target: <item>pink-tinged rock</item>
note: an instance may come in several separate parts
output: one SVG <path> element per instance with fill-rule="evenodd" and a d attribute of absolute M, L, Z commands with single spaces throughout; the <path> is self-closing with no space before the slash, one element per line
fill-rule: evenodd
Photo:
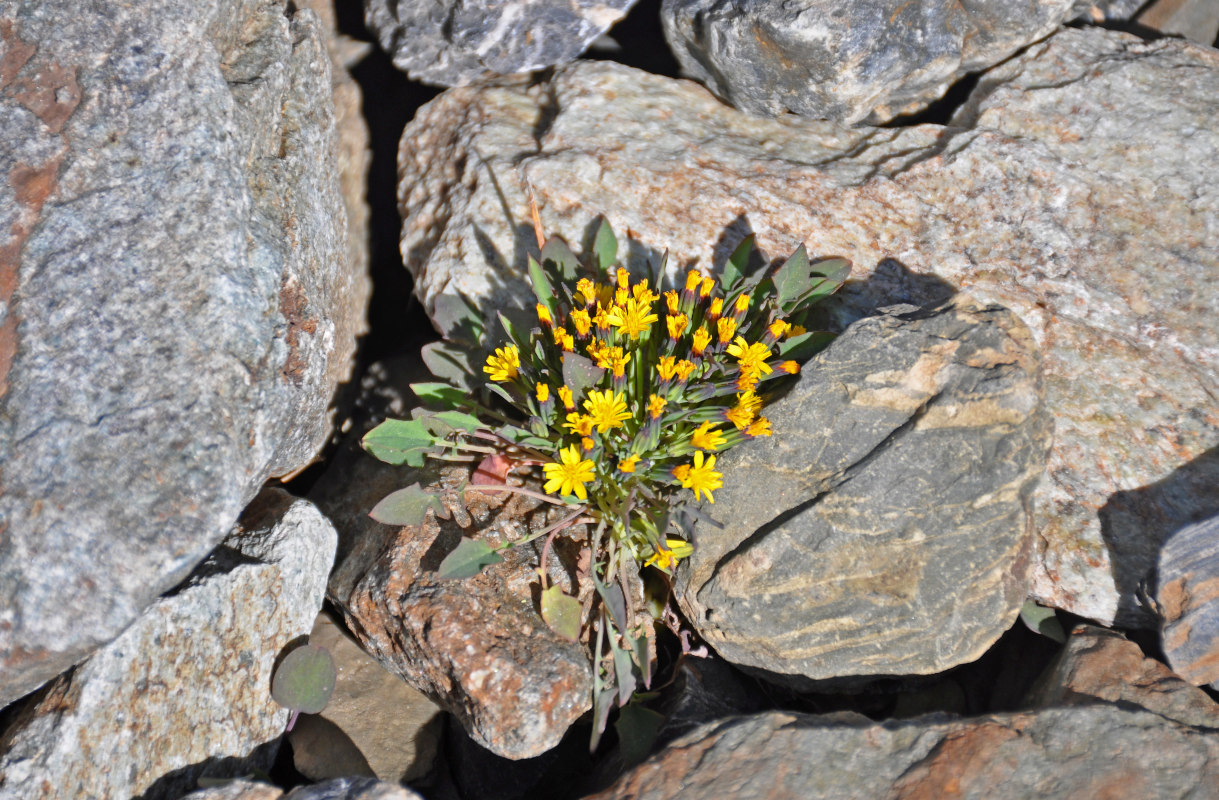
<path fill-rule="evenodd" d="M 1161 641 L 1167 660 L 1174 670 L 1186 680 L 1195 685 L 1209 684 L 1219 689 L 1219 515 L 1183 528 L 1167 538 L 1160 556 L 1156 596 L 1159 612 L 1162 618 Z"/>
<path fill-rule="evenodd" d="M 1138 585 L 1150 575 L 1163 536 L 1214 509 L 1219 446 L 1219 298 L 1210 277 L 1219 267 L 1219 190 L 1206 167 L 1219 159 L 1219 53 L 1178 40 L 1145 41 L 1113 31 L 1067 29 L 986 75 L 952 126 L 847 129 L 827 122 L 753 119 L 726 107 L 699 87 L 604 63 L 573 64 L 543 84 L 511 83 L 451 90 L 422 108 L 403 135 L 399 158 L 403 253 L 427 309 L 441 293 L 465 292 L 486 314 L 529 301 L 524 255 L 531 240 L 527 186 L 538 200 L 543 228 L 580 245 L 594 215 L 605 213 L 638 266 L 668 249 L 672 266 L 717 270 L 740 239 L 751 230 L 766 257 L 785 256 L 803 241 L 814 254 L 847 256 L 854 264 L 853 278 L 832 310 L 839 327 L 890 302 L 942 300 L 945 284 L 1012 309 L 1028 324 L 1044 356 L 1045 399 L 1056 428 L 1046 476 L 1036 494 L 1037 545 L 1031 572 L 1033 596 L 1048 604 L 1100 621 L 1152 624 L 1137 602 Z"/>

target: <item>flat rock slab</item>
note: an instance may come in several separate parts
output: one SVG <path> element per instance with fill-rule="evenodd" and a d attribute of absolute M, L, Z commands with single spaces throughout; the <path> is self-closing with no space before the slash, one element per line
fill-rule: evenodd
<path fill-rule="evenodd" d="M 223 786 L 205 789 L 185 795 L 184 800 L 424 800 L 419 794 L 403 786 L 370 778 L 346 777 L 298 787 L 286 793 L 273 785 L 245 780 L 238 780 Z"/>
<path fill-rule="evenodd" d="M 1185 527 L 1170 536 L 1165 543 L 1159 559 L 1156 598 L 1162 619 L 1161 640 L 1165 655 L 1172 668 L 1186 680 L 1195 685 L 1210 684 L 1219 690 L 1219 515 Z"/>
<path fill-rule="evenodd" d="M 725 482 L 713 505 L 703 508 L 725 527 L 698 526 L 697 549 L 678 572 L 677 596 L 684 613 L 701 635 L 729 662 L 781 675 L 820 679 L 860 676 L 931 674 L 977 659 L 1009 628 L 1025 598 L 1031 537 L 1031 494 L 1043 470 L 1050 423 L 1041 403 L 1038 360 L 1029 330 L 1010 312 L 961 298 L 930 310 L 901 307 L 851 325 L 830 347 L 807 364 L 795 388 L 767 411 L 774 435 L 740 445 L 719 458 Z"/>
<path fill-rule="evenodd" d="M 318 17 L 284 3 L 154 0 L 138 4 L 0 3 L 0 285 L 0 705 L 22 696 L 121 633 L 158 595 L 180 582 L 222 539 L 267 478 L 308 465 L 330 432 L 328 407 L 335 388 L 346 377 L 367 298 L 367 279 L 348 264 L 346 218 L 339 189 L 329 57 Z"/>
<path fill-rule="evenodd" d="M 687 75 L 700 81 L 735 107 L 749 113 L 773 117 L 786 113 L 847 123 L 883 124 L 900 115 L 915 113 L 941 97 L 952 83 L 972 72 L 991 67 L 1027 45 L 1048 35 L 1075 12 L 1076 0 L 1038 0 L 1014 6 L 1002 0 L 928 1 L 909 3 L 896 0 L 814 0 L 778 3 L 750 0 L 665 0 L 661 10 L 665 36 Z"/>
<path fill-rule="evenodd" d="M 275 665 L 286 645 L 307 634 L 322 604 L 326 579 L 333 562 L 337 537 L 333 527 L 313 505 L 274 488 L 259 496 L 230 536 L 178 592 L 157 601 L 114 641 L 26 701 L 1 735 L 0 783 L 7 798 L 113 797 L 176 798 L 195 787 L 200 776 L 227 778 L 270 767 L 290 713 L 271 699 L 270 688 Z"/>
<path fill-rule="evenodd" d="M 872 723 L 859 715 L 827 716 L 773 712 L 708 724 L 681 738 L 593 798 L 599 800 L 662 800 L 693 797 L 731 797 L 740 800 L 770 800 L 818 797 L 869 800 L 876 798 L 972 798 L 992 800 L 1025 800 L 1032 797 L 1100 797 L 1133 800 L 1206 797 L 1219 779 L 1219 739 L 1211 731 L 1181 725 L 1147 711 L 1095 706 L 961 719 L 932 716 L 904 722 Z"/>
<path fill-rule="evenodd" d="M 517 760 L 538 755 L 554 747 L 572 723 L 590 706 L 592 686 L 591 660 L 585 645 L 561 640 L 541 620 L 536 599 L 541 540 L 504 551 L 505 561 L 470 579 L 438 580 L 434 571 L 463 536 L 482 538 L 494 546 L 553 520 L 537 500 L 514 495 L 469 493 L 469 508 L 456 499 L 454 488 L 469 475 L 438 480 L 437 474 L 387 466 L 357 448 L 341 450 L 315 489 L 315 497 L 340 532 L 339 557 L 327 591 L 363 647 L 386 667 L 452 713 L 478 743 L 500 755 Z M 366 515 L 385 495 L 416 482 L 446 491 L 453 518 L 445 522 L 430 515 L 423 526 L 391 527 L 374 521 Z M 560 538 L 550 561 L 547 573 L 570 594 L 578 548 L 567 548 Z"/>
<path fill-rule="evenodd" d="M 1047 404 L 1056 424 L 1047 477 L 1037 492 L 1032 594 L 1045 603 L 1104 622 L 1154 625 L 1137 600 L 1138 585 L 1152 572 L 1163 536 L 1217 509 L 1219 418 L 1213 411 L 1219 386 L 1219 297 L 1208 278 L 1219 268 L 1219 192 L 1206 165 L 1219 161 L 1219 52 L 1172 39 L 1149 43 L 1111 30 L 1062 30 L 986 76 L 952 127 L 925 125 L 902 129 L 846 128 L 824 121 L 759 119 L 735 112 L 696 86 L 605 63 L 577 64 L 558 70 L 551 84 L 453 89 L 423 107 L 404 133 L 399 155 L 402 250 L 429 312 L 440 294 L 463 292 L 486 314 L 529 300 L 525 252 L 531 240 L 527 184 L 539 202 L 544 229 L 583 244 L 594 215 L 605 213 L 636 265 L 669 250 L 672 264 L 717 269 L 750 230 L 767 257 L 783 257 L 804 241 L 812 254 L 851 258 L 855 272 L 831 309 L 838 329 L 882 306 L 904 301 L 922 305 L 956 288 L 1012 309 L 1030 327 L 1042 353 Z"/>
<path fill-rule="evenodd" d="M 376 34 L 383 49 L 391 55 L 396 66 L 417 81 L 442 86 L 462 86 L 489 75 L 523 73 L 570 62 L 580 55 L 591 43 L 624 16 L 635 0 L 481 0 L 420 3 L 413 0 L 365 0 L 365 21 Z"/>

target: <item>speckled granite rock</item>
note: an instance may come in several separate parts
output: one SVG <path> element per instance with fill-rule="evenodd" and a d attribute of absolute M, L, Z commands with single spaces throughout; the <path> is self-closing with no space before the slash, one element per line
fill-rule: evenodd
<path fill-rule="evenodd" d="M 464 3 L 455 1 L 422 3 L 411 0 L 365 0 L 365 18 L 369 29 L 375 32 L 381 45 L 393 58 L 395 65 L 416 80 L 440 86 L 460 86 L 489 75 L 527 72 L 572 61 L 625 14 L 635 0 L 478 0 Z"/>
<path fill-rule="evenodd" d="M 1029 44 L 1045 37 L 1073 14 L 1076 0 L 1040 0 L 1016 5 L 998 0 L 927 1 L 879 0 L 807 0 L 779 3 L 759 0 L 665 0 L 661 10 L 665 35 L 685 74 L 701 82 L 732 105 L 749 113 L 772 117 L 788 112 L 807 117 L 853 123 L 882 124 L 897 116 L 917 112 L 941 97 L 950 85 L 968 73 L 991 67 Z"/>
<path fill-rule="evenodd" d="M 273 488 L 258 496 L 231 535 L 177 592 L 155 602 L 122 635 L 30 698 L 0 735 L 0 785 L 6 798 L 112 797 L 177 798 L 194 787 L 199 776 L 229 777 L 248 773 L 251 767 L 269 768 L 290 713 L 269 696 L 273 667 L 283 647 L 307 633 L 320 608 L 335 549 L 336 533 L 314 506 Z"/>
<path fill-rule="evenodd" d="M 599 62 L 559 69 L 552 84 L 529 88 L 523 84 L 451 90 L 420 110 L 402 139 L 399 163 L 403 254 L 429 310 L 440 293 L 462 291 L 487 312 L 528 299 L 524 254 L 530 233 L 525 182 L 534 188 L 545 229 L 579 244 L 593 215 L 604 212 L 617 231 L 629 232 L 635 262 L 669 249 L 672 263 L 717 268 L 744 234 L 752 230 L 767 256 L 785 255 L 803 240 L 814 254 L 846 256 L 856 271 L 831 309 L 839 328 L 882 305 L 943 299 L 946 284 L 1013 309 L 1029 325 L 1042 351 L 1047 407 L 1055 419 L 1055 441 L 1036 501 L 1037 539 L 1031 591 L 1049 604 L 1101 621 L 1153 625 L 1137 604 L 1138 585 L 1152 570 L 1163 536 L 1215 509 L 1219 470 L 1219 419 L 1211 410 L 1219 393 L 1219 295 L 1207 278 L 1219 265 L 1219 193 L 1204 166 L 1219 161 L 1219 53 L 1173 39 L 1148 43 L 1114 31 L 1063 30 L 987 76 L 952 128 L 848 129 L 823 121 L 754 119 L 726 108 L 698 87 Z"/>
<path fill-rule="evenodd" d="M 1126 707 L 1137 706 L 1179 723 L 1200 728 L 1219 729 L 1219 705 L 1201 690 L 1189 684 L 1158 661 L 1145 657 L 1137 645 L 1127 640 L 1118 632 L 1086 625 L 1075 627 L 1062 651 L 1030 693 L 1026 703 L 1035 709 L 1075 705 L 1087 705 L 1102 702 Z"/>
<path fill-rule="evenodd" d="M 328 436 L 330 396 L 348 373 L 368 289 L 348 263 L 346 222 L 337 176 L 329 59 L 317 17 L 283 2 L 154 0 L 136 4 L 48 1 L 0 4 L 0 175 L 0 528 L 0 705 L 34 689 L 116 636 L 162 593 L 182 580 L 220 541 L 267 478 L 307 465 Z"/>
<path fill-rule="evenodd" d="M 184 800 L 423 800 L 419 794 L 405 787 L 368 778 L 348 777 L 295 788 L 286 794 L 276 787 L 267 784 L 241 780 L 222 786 L 196 791 L 185 796 Z"/>
<path fill-rule="evenodd" d="M 742 800 L 820 797 L 866 800 L 872 798 L 974 798 L 978 800 L 1025 800 L 1032 797 L 1100 797 L 1129 800 L 1205 797 L 1219 778 L 1219 739 L 1210 730 L 1187 727 L 1145 711 L 1096 706 L 958 719 L 935 715 L 902 722 L 873 723 L 858 715 L 815 715 L 773 712 L 705 725 L 680 739 L 589 800 L 660 800 L 694 797 L 730 797 Z"/>
<path fill-rule="evenodd" d="M 1175 532 L 1165 542 L 1158 563 L 1156 600 L 1162 620 L 1161 639 L 1165 655 L 1172 668 L 1186 680 L 1195 685 L 1209 684 L 1219 690 L 1219 514 Z"/>
<path fill-rule="evenodd" d="M 1041 396 L 1037 357 L 1029 330 L 1004 308 L 980 306 L 963 297 L 931 310 L 904 306 L 855 323 L 805 367 L 795 388 L 766 412 L 775 434 L 736 447 L 719 457 L 725 485 L 708 511 L 725 527 L 699 526 L 696 551 L 678 570 L 677 596 L 683 610 L 702 637 L 730 662 L 779 675 L 815 679 L 936 673 L 979 658 L 1012 624 L 1025 598 L 1032 537 L 1031 494 L 1042 472 L 1050 431 Z"/>
<path fill-rule="evenodd" d="M 339 555 L 328 591 L 363 647 L 389 669 L 454 714 L 474 739 L 499 755 L 515 759 L 533 757 L 555 746 L 570 725 L 589 707 L 592 685 L 590 658 L 584 645 L 562 641 L 542 622 L 534 596 L 542 540 L 504 552 L 505 561 L 470 579 L 441 581 L 434 576 L 435 569 L 463 535 L 481 537 L 493 544 L 521 536 L 544 518 L 539 501 L 519 496 L 469 494 L 472 503 L 464 508 L 453 492 L 460 478 L 387 466 L 359 449 L 341 449 L 314 491 L 318 504 L 334 522 L 340 533 Z M 393 528 L 373 521 L 366 515 L 384 495 L 415 482 L 447 488 L 452 520 L 429 518 L 423 527 Z M 555 549 L 566 569 L 552 556 L 548 568 L 551 579 L 570 589 L 577 550 L 558 538 Z"/>

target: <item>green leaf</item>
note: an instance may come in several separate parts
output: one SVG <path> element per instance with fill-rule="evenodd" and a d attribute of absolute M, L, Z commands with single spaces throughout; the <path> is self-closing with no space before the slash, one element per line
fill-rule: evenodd
<path fill-rule="evenodd" d="M 556 313 L 555 295 L 549 279 L 541 265 L 530 255 L 527 262 L 531 282 L 534 293 L 539 303 L 546 307 L 552 314 Z"/>
<path fill-rule="evenodd" d="M 636 664 L 639 666 L 643 682 L 645 686 L 650 686 L 652 675 L 652 670 L 651 653 L 649 645 L 649 639 L 645 634 L 637 637 L 628 637 L 630 640 Z"/>
<path fill-rule="evenodd" d="M 405 463 L 413 467 L 423 466 L 426 451 L 436 444 L 435 439 L 419 420 L 386 420 L 365 435 L 362 440 L 363 447 L 375 457 L 390 464 L 399 465 Z"/>
<path fill-rule="evenodd" d="M 746 273 L 746 269 L 753 250 L 755 238 L 754 234 L 749 234 L 737 246 L 726 262 L 721 277 L 721 284 L 725 291 L 729 292 L 734 290 L 736 282 L 742 279 Z"/>
<path fill-rule="evenodd" d="M 431 342 L 421 348 L 421 356 L 432 375 L 472 394 L 482 382 L 481 357 L 475 355 L 474 351 L 450 342 Z"/>
<path fill-rule="evenodd" d="M 798 305 L 807 307 L 814 304 L 836 292 L 850 275 L 851 263 L 844 258 L 837 257 L 820 260 L 811 265 L 810 285 L 799 297 Z"/>
<path fill-rule="evenodd" d="M 1020 618 L 1030 630 L 1060 643 L 1065 643 L 1066 636 L 1053 608 L 1044 607 L 1031 600 L 1026 600 L 1020 612 Z"/>
<path fill-rule="evenodd" d="M 621 709 L 615 727 L 619 740 L 620 753 L 625 766 L 631 766 L 644 760 L 650 753 L 665 719 L 664 715 L 633 702 Z"/>
<path fill-rule="evenodd" d="M 506 426 L 495 430 L 501 435 L 516 444 L 526 447 L 539 448 L 548 451 L 554 446 L 553 442 L 544 436 L 537 436 L 526 430 L 510 426 Z"/>
<path fill-rule="evenodd" d="M 470 346 L 478 346 L 481 342 L 485 327 L 482 315 L 477 308 L 468 298 L 460 294 L 441 293 L 434 298 L 432 318 L 437 328 L 445 339 L 466 344 Z"/>
<path fill-rule="evenodd" d="M 618 702 L 619 706 L 625 705 L 630 699 L 635 690 L 636 684 L 633 661 L 629 652 L 618 645 L 615 641 L 616 637 L 611 634 L 608 638 L 612 649 L 618 692 Z"/>
<path fill-rule="evenodd" d="M 562 370 L 564 384 L 570 389 L 574 398 L 579 398 L 586 390 L 596 386 L 606 371 L 598 367 L 588 358 L 573 352 L 564 353 Z"/>
<path fill-rule="evenodd" d="M 593 240 L 593 252 L 598 263 L 598 269 L 603 272 L 607 271 L 615 262 L 617 254 L 618 243 L 615 235 L 607 219 L 602 215 Z"/>
<path fill-rule="evenodd" d="M 809 286 L 809 260 L 803 243 L 797 249 L 773 274 L 772 279 L 776 294 L 776 302 L 782 307 L 799 296 Z"/>
<path fill-rule="evenodd" d="M 417 419 L 435 436 L 444 437 L 456 431 L 463 431 L 467 432 L 477 430 L 486 426 L 476 417 L 463 411 L 450 410 L 439 412 L 425 412 L 418 415 Z"/>
<path fill-rule="evenodd" d="M 593 720 L 592 733 L 590 739 L 590 752 L 595 751 L 601 736 L 607 725 L 609 712 L 614 707 L 614 700 L 617 694 L 613 687 L 594 691 L 593 698 Z"/>
<path fill-rule="evenodd" d="M 571 642 L 577 641 L 580 633 L 582 608 L 581 603 L 575 598 L 566 595 L 558 585 L 553 585 L 541 594 L 541 614 L 548 627 L 559 636 Z"/>
<path fill-rule="evenodd" d="M 603 601 L 615 626 L 620 631 L 627 630 L 625 597 L 621 589 L 616 582 L 610 585 L 601 582 L 594 571 L 592 576 L 595 587 Z"/>
<path fill-rule="evenodd" d="M 833 333 L 818 331 L 803 334 L 781 342 L 779 348 L 779 357 L 786 360 L 804 361 L 825 349 L 837 337 Z"/>
<path fill-rule="evenodd" d="M 410 384 L 410 389 L 422 403 L 431 403 L 452 408 L 464 405 L 468 400 L 468 396 L 464 391 L 444 382 L 423 382 Z"/>
<path fill-rule="evenodd" d="M 561 239 L 557 237 L 551 237 L 542 248 L 540 255 L 541 266 L 546 267 L 548 262 L 552 264 L 554 272 L 562 282 L 567 283 L 577 278 L 580 267 L 579 261 L 568 245 Z"/>
<path fill-rule="evenodd" d="M 424 491 L 418 482 L 409 486 L 391 493 L 380 501 L 369 514 L 373 519 L 384 524 L 402 526 L 410 525 L 415 526 L 421 525 L 425 519 L 427 510 L 431 507 L 438 515 L 445 509 L 436 495 Z"/>
<path fill-rule="evenodd" d="M 337 677 L 337 672 L 331 653 L 321 645 L 307 644 L 290 651 L 281 661 L 272 678 L 271 694 L 278 704 L 291 710 L 314 715 L 324 709 L 334 690 Z"/>
<path fill-rule="evenodd" d="M 437 576 L 442 579 L 458 579 L 471 577 L 478 574 L 486 567 L 503 561 L 503 557 L 481 540 L 463 538 L 459 544 L 440 564 L 437 571 Z"/>

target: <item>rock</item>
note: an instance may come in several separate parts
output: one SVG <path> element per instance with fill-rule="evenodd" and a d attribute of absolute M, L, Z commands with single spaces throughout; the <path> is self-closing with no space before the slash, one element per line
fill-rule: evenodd
<path fill-rule="evenodd" d="M 589 800 L 654 800 L 706 796 L 745 799 L 810 797 L 859 798 L 961 797 L 1000 800 L 1040 797 L 1173 798 L 1196 796 L 1219 779 L 1219 740 L 1211 731 L 1181 725 L 1145 711 L 1096 706 L 957 719 L 936 715 L 909 721 L 874 723 L 862 717 L 772 712 L 704 725 L 682 738 Z"/>
<path fill-rule="evenodd" d="M 409 0 L 365 0 L 365 20 L 385 51 L 390 53 L 396 66 L 417 81 L 440 86 L 462 86 L 489 75 L 527 72 L 570 62 L 626 14 L 634 0 L 607 0 L 603 3 L 568 0 L 518 0 L 508 3 L 493 0 L 423 4 Z"/>
<path fill-rule="evenodd" d="M 299 787 L 285 794 L 278 788 L 265 784 L 240 780 L 221 786 L 201 790 L 187 794 L 183 800 L 423 800 L 418 794 L 402 786 L 381 782 L 371 778 L 347 777 Z"/>
<path fill-rule="evenodd" d="M 538 501 L 518 495 L 468 493 L 468 510 L 456 500 L 455 489 L 462 479 L 454 474 L 439 482 L 436 474 L 386 466 L 351 445 L 339 451 L 315 488 L 315 498 L 340 531 L 339 557 L 327 592 L 364 648 L 386 667 L 451 712 L 479 744 L 506 758 L 520 759 L 541 754 L 556 745 L 569 726 L 589 707 L 592 687 L 590 657 L 584 645 L 562 640 L 542 622 L 535 599 L 541 540 L 504 552 L 505 561 L 470 579 L 442 581 L 433 572 L 463 535 L 484 538 L 493 546 L 507 537 L 518 538 L 550 516 L 537 508 Z M 436 521 L 430 514 L 424 526 L 395 529 L 373 521 L 366 515 L 383 496 L 418 481 L 425 486 L 444 484 L 453 519 Z M 548 573 L 570 593 L 577 547 L 568 547 L 561 537 L 554 548 L 566 569 L 550 558 Z"/>
<path fill-rule="evenodd" d="M 309 641 L 326 647 L 334 657 L 338 673 L 335 691 L 325 709 L 317 715 L 301 715 L 290 735 L 296 769 L 312 780 L 365 775 L 393 783 L 412 781 L 428 772 L 436 755 L 443 718 L 437 706 L 365 653 L 345 632 L 325 615 L 319 615 Z"/>
<path fill-rule="evenodd" d="M 1185 527 L 1168 537 L 1160 554 L 1156 598 L 1162 618 L 1161 639 L 1164 652 L 1169 664 L 1185 680 L 1194 685 L 1209 684 L 1219 690 L 1219 514 L 1197 523 Z"/>
<path fill-rule="evenodd" d="M 944 95 L 948 87 L 966 74 L 990 67 L 1050 33 L 1073 14 L 1075 0 L 1038 0 L 1016 8 L 1007 3 L 986 0 L 904 3 L 891 0 L 805 0 L 775 4 L 756 0 L 665 0 L 661 10 L 665 36 L 687 76 L 698 80 L 741 111 L 772 118 L 785 113 L 846 123 L 882 124 L 898 116 L 919 111 Z"/>
<path fill-rule="evenodd" d="M 929 310 L 903 306 L 855 323 L 805 367 L 795 388 L 766 411 L 775 434 L 738 446 L 719 457 L 725 485 L 707 511 L 725 527 L 699 526 L 696 551 L 678 570 L 677 600 L 698 633 L 728 661 L 780 675 L 818 680 L 854 676 L 934 674 L 978 658 L 1010 627 L 1024 601 L 1031 539 L 1031 494 L 1042 471 L 1050 434 L 1037 373 L 1038 360 L 1029 330 L 1007 310 L 979 305 L 963 297 Z"/>
<path fill-rule="evenodd" d="M 485 313 L 526 302 L 525 253 L 532 240 L 525 183 L 538 199 L 543 228 L 579 245 L 593 216 L 604 212 L 637 264 L 668 250 L 673 265 L 718 269 L 745 233 L 753 232 L 765 257 L 785 256 L 804 240 L 813 254 L 845 256 L 854 263 L 853 278 L 827 310 L 837 330 L 882 305 L 938 301 L 955 287 L 1017 311 L 1042 349 L 1046 399 L 1056 430 L 1047 473 L 1035 496 L 1037 537 L 1031 591 L 1043 603 L 1107 623 L 1153 625 L 1137 601 L 1138 586 L 1152 571 L 1163 536 L 1217 510 L 1219 419 L 1207 412 L 1219 392 L 1219 301 L 1205 277 L 1219 268 L 1219 192 L 1200 165 L 1216 161 L 1219 54 L 1178 40 L 1147 42 L 1111 30 L 1063 30 L 987 75 L 952 127 L 925 125 L 902 129 L 847 129 L 824 121 L 755 119 L 726 108 L 697 87 L 605 63 L 578 63 L 558 70 L 552 83 L 530 87 L 521 82 L 451 90 L 421 109 L 404 133 L 399 158 L 404 255 L 429 313 L 442 293 L 464 292 Z"/>
<path fill-rule="evenodd" d="M 329 399 L 348 372 L 367 292 L 366 280 L 348 264 L 346 222 L 338 184 L 329 62 L 317 16 L 285 2 L 153 2 L 82 7 L 66 0 L 46 0 L 0 10 L 0 137 L 7 143 L 0 156 L 0 303 L 0 528 L 0 705 L 22 696 L 120 634 L 159 595 L 177 584 L 218 544 L 268 477 L 289 473 L 309 463 L 329 435 Z"/>
<path fill-rule="evenodd" d="M 1126 708 L 1137 706 L 1184 725 L 1214 729 L 1219 728 L 1219 705 L 1203 691 L 1187 683 L 1159 662 L 1145 657 L 1139 647 L 1117 632 L 1082 624 L 1074 629 L 1065 647 L 1026 699 L 1027 706 L 1033 709 L 1094 704 L 1098 701 Z"/>
<path fill-rule="evenodd" d="M 1210 47 L 1214 45 L 1219 34 L 1219 7 L 1214 3 L 1207 0 L 1155 0 L 1137 16 L 1137 23 L 1169 35 L 1178 35 L 1204 46 Z"/>
<path fill-rule="evenodd" d="M 174 593 L 157 601 L 116 639 L 24 702 L 1 735 L 0 782 L 7 796 L 25 798 L 64 796 L 174 798 L 195 787 L 199 777 L 230 777 L 269 768 L 290 713 L 271 699 L 270 687 L 275 661 L 285 646 L 307 633 L 322 603 L 326 578 L 333 561 L 336 533 L 312 504 L 271 488 L 257 498 L 224 544 Z"/>

